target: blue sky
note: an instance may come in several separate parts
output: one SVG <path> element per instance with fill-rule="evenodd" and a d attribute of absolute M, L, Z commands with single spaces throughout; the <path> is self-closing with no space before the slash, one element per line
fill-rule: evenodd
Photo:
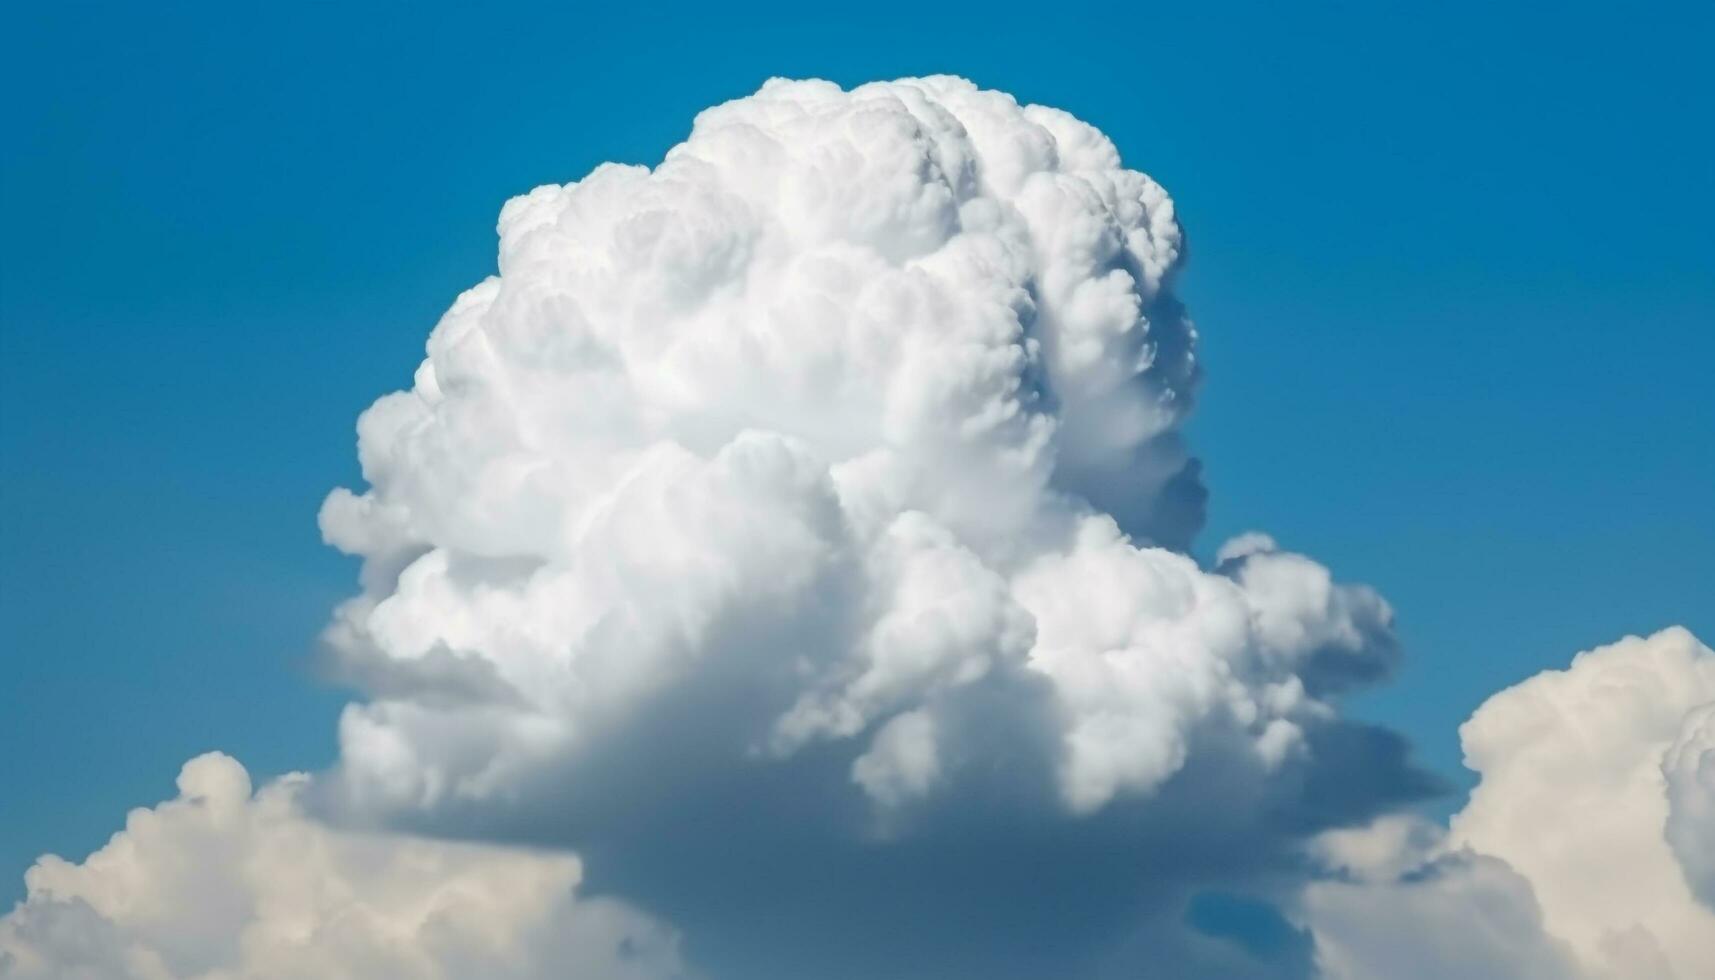
<path fill-rule="evenodd" d="M 321 545 L 313 516 L 327 489 L 356 480 L 352 422 L 377 394 L 406 384 L 427 330 L 456 292 L 493 269 L 493 219 L 502 200 L 542 182 L 576 179 L 602 160 L 654 163 L 705 105 L 749 92 L 771 74 L 842 81 L 951 72 L 1085 117 L 1174 194 L 1193 249 L 1181 290 L 1202 329 L 1207 378 L 1193 432 L 1214 496 L 1205 554 L 1227 534 L 1256 527 L 1381 590 L 1398 608 L 1409 659 L 1400 679 L 1360 707 L 1410 736 L 1429 765 L 1457 777 L 1456 725 L 1489 693 L 1602 641 L 1676 622 L 1715 635 L 1715 158 L 1708 5 L 1499 5 L 1136 5 L 1094 13 L 993 8 L 979 15 L 914 4 L 853 20 L 791 7 L 745 14 L 649 7 L 591 16 L 568 5 L 496 12 L 434 5 L 293 8 L 41 6 L 8 14 L 0 375 L 0 738 L 8 747 L 0 824 L 0 894 L 42 850 L 82 855 L 112 832 L 116 812 L 160 798 L 184 758 L 220 746 L 262 775 L 328 763 L 341 694 L 316 682 L 307 659 L 331 605 L 354 590 L 355 568 Z"/>

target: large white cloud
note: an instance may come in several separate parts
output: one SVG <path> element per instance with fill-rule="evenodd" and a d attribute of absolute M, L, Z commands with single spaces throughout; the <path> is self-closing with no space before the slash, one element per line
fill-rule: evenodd
<path fill-rule="evenodd" d="M 582 872 L 577 858 L 476 845 L 339 831 L 305 817 L 299 804 L 306 777 L 286 776 L 253 794 L 246 770 L 227 756 L 213 753 L 189 761 L 178 778 L 179 797 L 130 814 L 124 830 L 79 865 L 46 856 L 27 872 L 27 898 L 0 922 L 0 976 L 24 980 L 459 980 L 476 977 L 528 980 L 660 980 L 683 975 L 674 934 L 642 915 L 615 901 L 573 899 Z"/>
<path fill-rule="evenodd" d="M 690 137 L 653 169 L 615 166 L 511 200 L 500 214 L 499 274 L 463 293 L 433 331 L 411 389 L 380 399 L 358 425 L 366 491 L 333 493 L 320 518 L 327 540 L 364 560 L 364 593 L 342 608 L 329 635 L 337 666 L 372 696 L 342 717 L 340 772 L 323 787 L 330 813 L 448 833 L 532 838 L 577 846 L 597 876 L 671 902 L 736 872 L 710 850 L 756 862 L 786 834 L 818 838 L 812 854 L 957 834 L 977 812 L 1024 854 L 1046 858 L 1072 835 L 1147 850 L 1145 827 L 1184 826 L 1198 809 L 1232 811 L 1203 821 L 1204 853 L 1266 854 L 1280 840 L 1363 815 L 1421 789 L 1386 736 L 1339 719 L 1339 692 L 1387 673 L 1395 655 L 1387 603 L 1260 536 L 1246 537 L 1207 570 L 1183 553 L 1201 522 L 1203 487 L 1179 433 L 1198 375 L 1194 331 L 1169 286 L 1183 248 L 1171 201 L 1097 130 L 1065 114 L 947 77 L 857 87 L 783 81 L 699 115 Z M 878 886 L 856 861 L 847 893 Z M 1344 792 L 1310 793 L 1344 768 Z M 662 854 L 695 854 L 662 871 Z"/>
<path fill-rule="evenodd" d="M 359 425 L 367 493 L 334 493 L 321 515 L 329 541 L 366 559 L 366 594 L 343 609 L 331 638 L 346 668 L 378 694 L 343 720 L 347 785 L 360 800 L 407 809 L 514 793 L 535 769 L 596 747 L 611 731 L 646 719 L 648 700 L 704 669 L 743 677 L 770 709 L 731 751 L 781 758 L 823 739 L 863 743 L 852 777 L 880 804 L 924 796 L 949 775 L 943 705 L 970 687 L 1020 673 L 1053 700 L 1059 790 L 1074 810 L 1153 790 L 1180 768 L 1193 734 L 1217 725 L 1271 764 L 1296 752 L 1344 679 L 1381 673 L 1391 660 L 1388 607 L 1369 590 L 1335 585 L 1315 563 L 1257 545 L 1216 575 L 1151 541 L 1183 541 L 1197 526 L 1195 472 L 1176 435 L 1196 373 L 1191 328 L 1164 288 L 1182 247 L 1168 197 L 1145 175 L 1122 169 L 1110 142 L 1072 117 L 944 77 L 861 87 L 782 82 L 708 112 L 656 170 L 606 166 L 574 185 L 544 187 L 508 203 L 501 216 L 500 274 L 464 294 L 435 329 L 412 390 L 382 398 Z"/>
<path fill-rule="evenodd" d="M 1468 763 L 1482 779 L 1445 835 L 1411 823 L 1385 822 L 1369 830 L 1334 833 L 1321 842 L 1325 860 L 1347 873 L 1347 880 L 1311 885 L 1304 904 L 1326 968 L 1333 978 L 1404 976 L 1397 964 L 1412 963 L 1426 976 L 1688 980 L 1715 975 L 1715 905 L 1707 904 L 1715 828 L 1711 717 L 1715 715 L 1715 653 L 1679 628 L 1581 653 L 1567 670 L 1545 672 L 1490 698 L 1461 730 Z"/>

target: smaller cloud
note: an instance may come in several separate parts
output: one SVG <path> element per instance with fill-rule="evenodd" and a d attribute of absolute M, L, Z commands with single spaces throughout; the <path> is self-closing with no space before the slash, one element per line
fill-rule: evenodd
<path fill-rule="evenodd" d="M 177 798 L 131 812 L 122 831 L 80 864 L 46 856 L 27 872 L 28 897 L 0 921 L 0 977 L 18 980 L 419 980 L 577 978 L 581 980 L 654 980 L 684 975 L 673 934 L 632 908 L 607 900 L 573 898 L 583 870 L 574 856 L 336 830 L 306 818 L 298 801 L 307 777 L 289 774 L 254 793 L 246 770 L 227 755 L 212 753 L 190 760 L 180 772 Z"/>
<path fill-rule="evenodd" d="M 1319 965 L 1331 980 L 1377 977 L 1551 978 L 1691 980 L 1715 975 L 1715 910 L 1708 904 L 1715 865 L 1715 652 L 1679 627 L 1644 638 L 1633 637 L 1577 655 L 1569 669 L 1544 672 L 1489 699 L 1461 729 L 1467 763 L 1482 779 L 1448 830 L 1409 818 L 1390 818 L 1363 829 L 1324 834 L 1312 850 L 1334 878 L 1307 886 L 1298 913 L 1315 938 Z"/>

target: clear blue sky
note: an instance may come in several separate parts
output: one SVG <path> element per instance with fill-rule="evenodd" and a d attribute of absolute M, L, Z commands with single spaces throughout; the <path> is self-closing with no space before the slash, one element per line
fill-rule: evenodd
<path fill-rule="evenodd" d="M 1380 588 L 1398 607 L 1410 662 L 1397 682 L 1360 705 L 1411 736 L 1430 765 L 1457 775 L 1456 726 L 1486 694 L 1594 644 L 1676 622 L 1715 637 L 1715 247 L 1715 8 L 1708 4 L 1213 4 L 993 7 L 980 15 L 917 2 L 851 19 L 797 3 L 768 14 L 636 5 L 594 19 L 569 3 L 532 9 L 403 5 L 30 5 L 5 14 L 0 476 L 0 901 L 21 893 L 20 871 L 44 849 L 81 856 L 112 832 L 123 809 L 161 799 L 185 758 L 218 746 L 262 775 L 329 762 L 340 695 L 317 684 L 307 660 L 329 608 L 354 588 L 355 569 L 320 545 L 313 514 L 328 488 L 356 480 L 352 423 L 374 396 L 407 383 L 428 329 L 453 295 L 492 269 L 496 210 L 506 197 L 611 160 L 651 163 L 687 132 L 693 113 L 780 74 L 842 81 L 946 71 L 1071 111 L 1099 126 L 1175 195 L 1193 247 L 1182 290 L 1202 327 L 1208 378 L 1194 434 L 1215 496 L 1202 550 L 1252 526 Z"/>

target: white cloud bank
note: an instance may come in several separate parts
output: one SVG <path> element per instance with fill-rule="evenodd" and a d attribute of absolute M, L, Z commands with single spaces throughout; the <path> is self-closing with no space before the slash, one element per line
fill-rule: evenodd
<path fill-rule="evenodd" d="M 1315 933 L 1324 970 L 1334 980 L 1378 977 L 1557 978 L 1596 980 L 1687 980 L 1715 976 L 1715 906 L 1708 901 L 1715 827 L 1715 653 L 1678 628 L 1581 653 L 1567 670 L 1544 672 L 1489 699 L 1461 729 L 1468 764 L 1483 778 L 1445 834 L 1409 818 L 1393 818 L 1367 830 L 1336 832 L 1322 842 L 1323 859 L 1348 874 L 1348 881 L 1313 884 L 1306 892 L 1303 916 Z"/>
<path fill-rule="evenodd" d="M 46 856 L 27 872 L 28 898 L 0 922 L 0 976 L 24 980 L 463 980 L 653 980 L 681 976 L 675 935 L 619 902 L 573 900 L 582 869 L 577 858 L 458 843 L 340 831 L 304 817 L 299 799 L 307 778 L 298 774 L 275 781 L 253 795 L 246 770 L 229 757 L 213 753 L 188 761 L 178 779 L 179 797 L 130 814 L 125 829 L 80 865 Z"/>

